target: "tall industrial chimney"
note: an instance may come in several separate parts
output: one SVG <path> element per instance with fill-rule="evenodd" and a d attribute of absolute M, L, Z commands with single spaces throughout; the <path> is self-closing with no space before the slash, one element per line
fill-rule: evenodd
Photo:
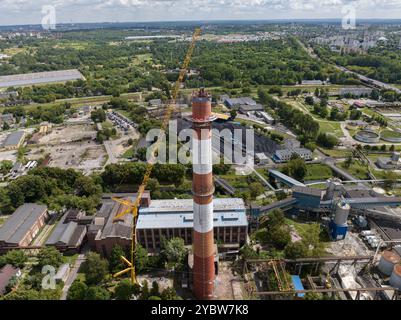
<path fill-rule="evenodd" d="M 214 258 L 213 209 L 213 196 L 214 190 L 212 166 L 212 147 L 211 124 L 212 120 L 211 105 L 211 96 L 202 89 L 192 95 L 192 117 L 194 133 L 193 142 L 193 175 L 194 225 L 193 248 L 194 257 L 193 276 L 194 294 L 197 299 L 209 300 L 213 297 L 215 275 Z"/>

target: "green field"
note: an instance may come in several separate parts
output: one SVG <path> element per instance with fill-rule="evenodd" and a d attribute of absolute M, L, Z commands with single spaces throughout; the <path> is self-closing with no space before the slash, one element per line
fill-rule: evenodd
<path fill-rule="evenodd" d="M 320 147 L 319 146 L 319 150 L 325 154 L 331 157 L 336 158 L 345 158 L 351 153 L 350 150 L 336 149 L 328 149 Z"/>
<path fill-rule="evenodd" d="M 334 135 L 338 138 L 343 137 L 344 135 L 339 122 L 332 122 L 316 120 L 319 122 L 320 128 L 320 132 L 325 133 L 329 133 Z"/>
<path fill-rule="evenodd" d="M 348 172 L 353 176 L 358 179 L 365 180 L 365 179 L 369 179 L 370 177 L 368 173 L 369 172 L 367 167 L 365 166 L 360 165 L 360 164 L 355 162 L 351 164 L 349 168 L 346 167 L 344 162 L 338 165 L 340 167 Z"/>
<path fill-rule="evenodd" d="M 308 171 L 306 176 L 304 179 L 305 181 L 316 180 L 325 180 L 331 178 L 333 175 L 331 168 L 323 164 L 308 164 L 307 167 Z"/>

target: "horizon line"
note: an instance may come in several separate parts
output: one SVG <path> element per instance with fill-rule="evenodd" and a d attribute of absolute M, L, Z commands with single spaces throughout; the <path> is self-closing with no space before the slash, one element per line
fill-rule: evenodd
<path fill-rule="evenodd" d="M 287 22 L 299 22 L 303 21 L 318 22 L 318 21 L 322 22 L 326 21 L 331 22 L 340 21 L 343 19 L 340 17 L 336 18 L 280 18 L 258 19 L 224 19 L 226 18 L 218 19 L 207 19 L 185 20 L 187 19 L 179 20 L 155 20 L 133 21 L 110 21 L 88 22 L 64 22 L 56 23 L 56 25 L 82 25 L 105 24 L 143 24 L 166 23 L 180 23 L 184 22 L 201 23 L 232 22 L 280 22 L 278 21 Z M 395 21 L 400 21 L 401 23 L 401 18 L 360 18 L 356 20 L 357 24 L 362 21 L 364 22 L 373 21 L 386 21 L 390 22 Z M 42 25 L 39 23 L 29 23 L 25 24 L 8 24 L 0 25 L 0 27 L 17 27 L 38 26 Z"/>

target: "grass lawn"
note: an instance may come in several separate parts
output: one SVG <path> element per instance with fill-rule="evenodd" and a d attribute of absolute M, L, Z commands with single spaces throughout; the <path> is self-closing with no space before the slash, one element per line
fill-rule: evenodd
<path fill-rule="evenodd" d="M 348 172 L 355 177 L 362 180 L 370 178 L 368 174 L 368 168 L 365 166 L 363 166 L 356 162 L 352 163 L 349 168 L 346 167 L 344 162 L 343 162 L 338 166 L 340 167 Z"/>
<path fill-rule="evenodd" d="M 332 122 L 322 121 L 318 121 L 319 123 L 320 128 L 320 132 L 325 133 L 330 133 L 334 135 L 338 138 L 343 137 L 344 135 L 339 122 Z"/>
<path fill-rule="evenodd" d="M 249 186 L 248 177 L 250 177 L 254 178 L 255 181 L 261 181 L 257 177 L 256 175 L 248 176 L 236 175 L 234 171 L 232 171 L 225 175 L 219 175 L 219 177 L 225 180 L 233 186 L 231 187 L 238 188 L 248 188 Z"/>
<path fill-rule="evenodd" d="M 124 158 L 128 159 L 133 158 L 135 154 L 134 149 L 133 147 L 129 148 L 122 156 Z"/>
<path fill-rule="evenodd" d="M 118 113 L 128 118 L 130 118 L 130 113 L 125 110 L 119 109 L 115 111 L 119 112 Z"/>
<path fill-rule="evenodd" d="M 322 164 L 308 164 L 307 167 L 308 171 L 306 176 L 304 179 L 305 181 L 312 180 L 323 180 L 331 178 L 333 175 L 331 168 L 326 165 Z"/>
<path fill-rule="evenodd" d="M 345 158 L 351 153 L 350 150 L 340 149 L 327 149 L 320 147 L 319 146 L 319 150 L 323 152 L 325 154 L 331 157 L 336 158 Z"/>

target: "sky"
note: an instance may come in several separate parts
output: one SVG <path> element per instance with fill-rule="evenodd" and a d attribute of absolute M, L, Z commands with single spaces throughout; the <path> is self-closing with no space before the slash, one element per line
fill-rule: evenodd
<path fill-rule="evenodd" d="M 341 18 L 348 12 L 347 6 L 352 5 L 355 9 L 356 18 L 363 19 L 369 18 L 392 19 L 401 18 L 401 0 L 0 0 L 0 25 L 23 24 L 41 24 L 44 18 L 49 11 L 49 5 L 54 9 L 56 23 L 101 22 L 131 22 L 154 21 L 203 20 L 239 20 L 244 19 L 249 20 L 256 19 L 260 20 L 267 19 L 308 19 Z"/>

